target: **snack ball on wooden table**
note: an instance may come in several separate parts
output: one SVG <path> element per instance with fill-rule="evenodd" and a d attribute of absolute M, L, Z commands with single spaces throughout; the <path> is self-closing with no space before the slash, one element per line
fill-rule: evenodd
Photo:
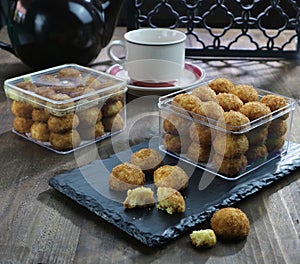
<path fill-rule="evenodd" d="M 237 208 L 230 207 L 224 208 L 219 210 L 214 213 L 210 221 L 211 227 L 214 231 L 217 237 L 226 240 L 241 240 L 245 239 L 248 235 L 250 230 L 250 223 L 248 218 L 246 214 L 241 210 Z"/>
<path fill-rule="evenodd" d="M 163 160 L 159 152 L 153 149 L 149 148 L 144 148 L 140 150 L 133 153 L 130 158 L 130 163 L 131 163 L 140 167 L 145 174 L 148 175 L 153 174 L 154 171 L 158 168 L 164 164 Z"/>
<path fill-rule="evenodd" d="M 128 162 L 125 162 L 114 167 L 109 177 L 109 185 L 112 190 L 119 191 L 126 191 L 129 189 L 135 188 L 140 186 L 144 184 L 145 182 L 145 175 L 141 169 L 141 168 L 135 165 Z"/>
<path fill-rule="evenodd" d="M 217 239 L 215 234 L 213 230 L 211 229 L 206 229 L 202 230 L 195 230 L 190 234 L 190 238 L 192 242 L 193 245 L 197 248 L 211 248 L 215 246 L 217 242 Z"/>
<path fill-rule="evenodd" d="M 156 187 L 170 187 L 177 190 L 181 190 L 187 188 L 188 184 L 189 178 L 185 171 L 183 169 L 176 165 L 165 165 L 160 167 L 154 171 L 153 176 L 154 183 Z"/>

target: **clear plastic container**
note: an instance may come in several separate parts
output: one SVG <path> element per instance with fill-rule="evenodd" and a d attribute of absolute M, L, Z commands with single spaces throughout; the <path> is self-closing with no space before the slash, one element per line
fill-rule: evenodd
<path fill-rule="evenodd" d="M 160 150 L 182 161 L 186 162 L 220 177 L 227 180 L 235 180 L 250 173 L 252 171 L 277 158 L 286 154 L 289 146 L 289 138 L 295 106 L 295 100 L 279 95 L 286 100 L 286 105 L 260 117 L 255 119 L 250 119 L 242 125 L 230 125 L 228 119 L 236 118 L 237 113 L 226 114 L 226 121 L 224 113 L 219 119 L 210 118 L 201 114 L 186 110 L 179 105 L 173 102 L 174 97 L 180 94 L 191 94 L 193 90 L 200 86 L 207 86 L 210 81 L 160 97 L 158 105 L 160 113 L 160 141 L 159 146 Z M 256 89 L 258 93 L 258 102 L 266 95 L 274 94 L 264 90 Z M 214 112 L 215 107 L 210 112 Z"/>
<path fill-rule="evenodd" d="M 14 116 L 13 126 L 12 131 L 20 136 L 60 154 L 66 154 L 75 150 L 111 136 L 124 130 L 126 123 L 125 93 L 127 89 L 126 82 L 108 74 L 74 64 L 66 64 L 60 66 L 9 79 L 4 82 L 4 87 L 7 98 L 11 101 L 11 110 Z"/>

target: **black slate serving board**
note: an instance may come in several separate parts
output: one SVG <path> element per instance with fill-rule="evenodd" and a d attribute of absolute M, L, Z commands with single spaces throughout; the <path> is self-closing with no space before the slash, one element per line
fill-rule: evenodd
<path fill-rule="evenodd" d="M 125 210 L 122 203 L 127 193 L 117 193 L 109 190 L 108 179 L 110 172 L 114 166 L 129 160 L 131 153 L 143 148 L 148 147 L 149 142 L 143 142 L 129 149 L 111 156 L 104 160 L 97 160 L 87 165 L 58 175 L 49 180 L 49 185 L 55 189 L 78 203 L 143 243 L 150 247 L 160 246 L 168 242 L 208 219 L 217 209 L 231 205 L 284 177 L 300 167 L 300 144 L 290 142 L 289 150 L 286 156 L 277 158 L 271 161 L 248 175 L 234 181 L 228 181 L 212 175 L 185 163 L 179 163 L 191 176 L 188 189 L 183 192 L 186 202 L 186 209 L 185 213 L 169 215 L 164 211 L 159 210 L 154 207 Z M 177 164 L 178 160 L 168 155 L 164 157 L 165 164 Z M 206 177 L 207 187 L 202 189 L 199 186 L 200 180 Z M 153 187 L 150 181 L 147 186 Z"/>

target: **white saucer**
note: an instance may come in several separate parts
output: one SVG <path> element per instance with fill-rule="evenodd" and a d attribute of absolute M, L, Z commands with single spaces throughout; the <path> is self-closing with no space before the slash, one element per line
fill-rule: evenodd
<path fill-rule="evenodd" d="M 151 87 L 137 86 L 130 84 L 130 79 L 127 72 L 121 65 L 117 64 L 110 67 L 106 72 L 110 74 L 120 78 L 127 81 L 128 92 L 133 95 L 137 96 L 154 95 L 161 95 L 173 92 L 187 87 L 202 82 L 205 77 L 205 71 L 198 66 L 188 62 L 186 62 L 184 71 L 181 78 L 176 85 L 167 87 Z"/>

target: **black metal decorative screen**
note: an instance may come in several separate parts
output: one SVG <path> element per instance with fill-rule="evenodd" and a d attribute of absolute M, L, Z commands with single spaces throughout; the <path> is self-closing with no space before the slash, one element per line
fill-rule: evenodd
<path fill-rule="evenodd" d="M 128 8 L 127 24 L 128 30 L 144 27 L 155 27 L 182 28 L 187 34 L 186 52 L 187 56 L 214 57 L 270 57 L 297 58 L 299 50 L 298 36 L 300 35 L 300 0 L 185 0 L 127 0 Z"/>

